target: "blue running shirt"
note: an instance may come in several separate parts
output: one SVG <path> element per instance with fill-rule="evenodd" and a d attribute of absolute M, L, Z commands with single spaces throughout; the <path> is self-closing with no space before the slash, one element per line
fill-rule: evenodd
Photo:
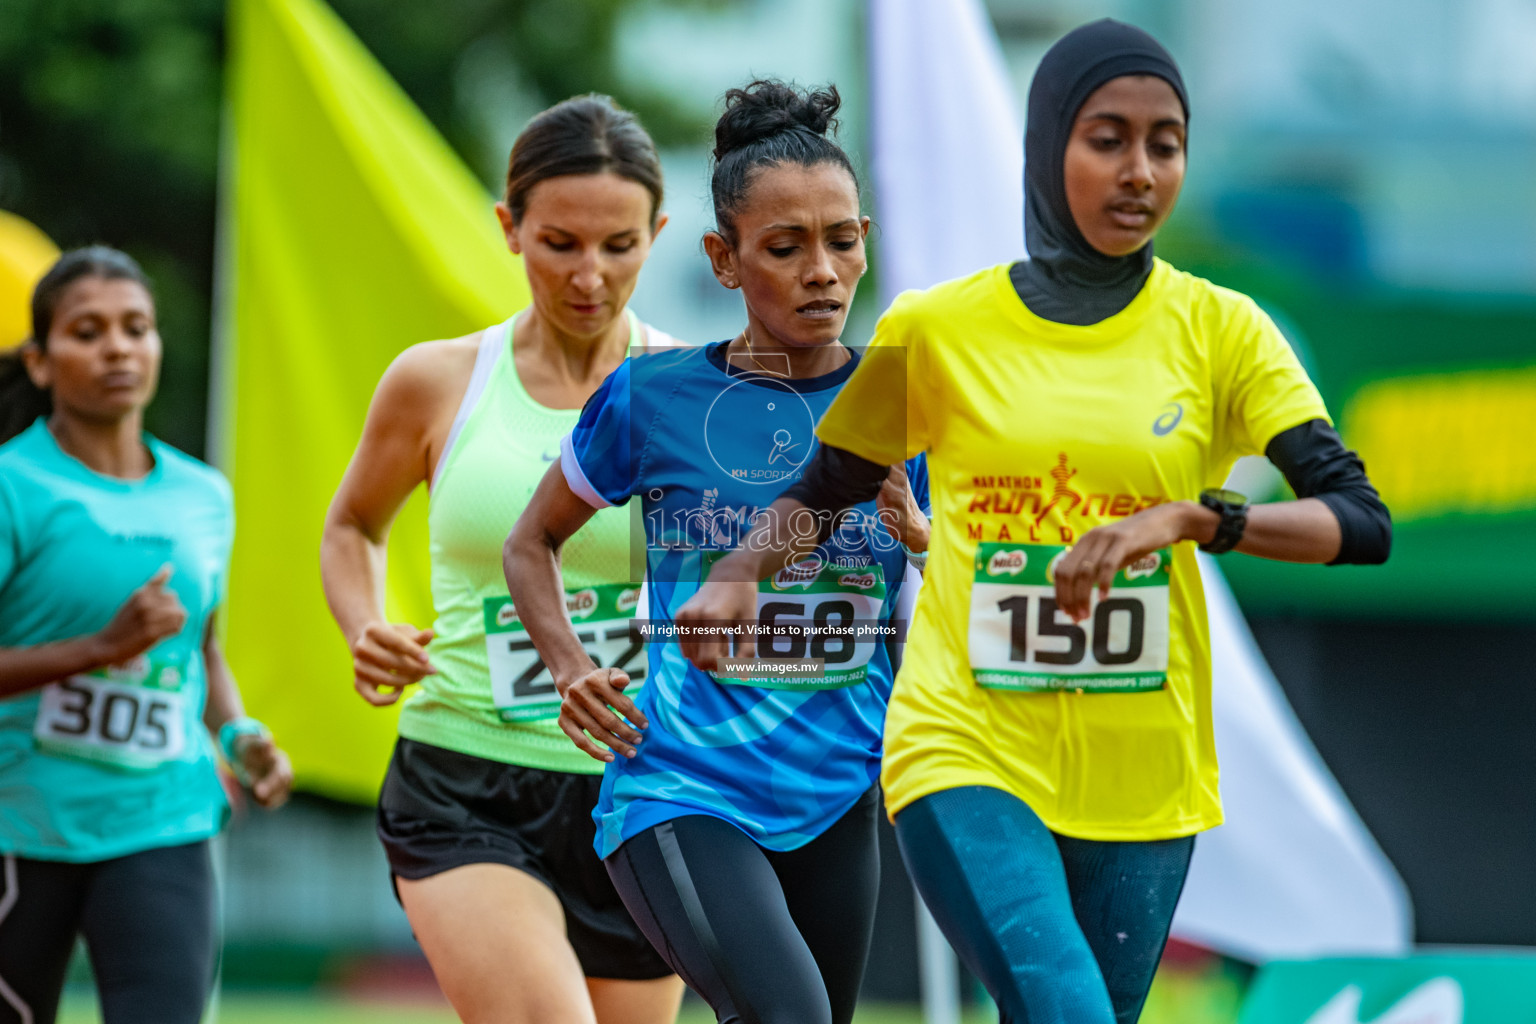
<path fill-rule="evenodd" d="M 220 830 L 229 814 L 202 716 L 207 692 L 202 645 L 209 616 L 222 598 L 233 530 L 232 493 L 221 473 L 145 435 L 155 466 L 143 479 L 126 480 L 98 474 L 60 449 L 42 419 L 0 448 L 0 647 L 33 646 L 93 633 L 105 626 L 130 595 L 168 562 L 174 570 L 168 583 L 188 613 L 183 629 L 129 662 L 0 699 L 0 852 L 34 859 L 88 863 L 207 838 Z"/>
<path fill-rule="evenodd" d="M 634 699 L 650 723 L 634 759 L 618 758 L 607 766 L 594 814 L 600 858 L 643 830 L 683 815 L 706 814 L 732 822 L 765 848 L 783 851 L 803 846 L 839 819 L 876 780 L 892 672 L 886 644 L 877 640 L 813 640 L 808 655 L 826 662 L 826 675 L 812 680 L 718 679 L 688 663 L 674 639 L 649 643 L 647 680 Z M 797 480 L 815 448 L 814 427 L 857 364 L 857 358 L 821 377 L 793 380 L 742 371 L 728 363 L 725 342 L 634 357 L 622 364 L 589 400 L 576 427 L 562 444 L 562 468 L 571 489 L 596 508 L 641 498 L 651 622 L 664 628 L 697 588 L 709 564 L 750 532 L 753 517 Z M 810 558 L 760 584 L 760 621 L 804 623 L 887 622 L 896 608 L 906 563 L 902 549 L 874 518 L 875 504 L 869 501 Z M 806 638 L 758 638 L 759 658 L 806 656 Z M 929 505 L 926 467 L 920 456 L 906 464 L 914 494 L 925 511 Z"/>

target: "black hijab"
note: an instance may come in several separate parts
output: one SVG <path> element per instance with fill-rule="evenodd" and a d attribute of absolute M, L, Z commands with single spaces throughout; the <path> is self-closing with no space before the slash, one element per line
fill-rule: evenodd
<path fill-rule="evenodd" d="M 1088 97 L 1108 81 L 1126 75 L 1150 74 L 1166 80 L 1178 96 L 1188 120 L 1188 99 L 1179 70 L 1171 55 L 1144 30 L 1106 18 L 1075 29 L 1057 42 L 1044 56 L 1034 76 L 1029 93 L 1025 145 L 1025 233 L 1030 259 L 1011 266 L 1010 278 L 1018 294 L 1032 312 L 1045 319 L 1072 325 L 1093 325 L 1124 309 L 1141 289 L 1153 267 L 1153 244 L 1123 257 L 1111 257 L 1097 251 L 1085 240 L 1072 217 L 1065 192 L 1063 165 L 1067 144 L 1078 112 Z"/>

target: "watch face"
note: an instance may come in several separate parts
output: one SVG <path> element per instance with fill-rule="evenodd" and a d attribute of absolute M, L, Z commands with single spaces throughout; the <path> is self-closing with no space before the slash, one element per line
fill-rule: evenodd
<path fill-rule="evenodd" d="M 1246 495 L 1232 490 L 1216 488 L 1211 488 L 1204 493 L 1225 504 L 1237 506 L 1247 505 L 1249 500 Z"/>

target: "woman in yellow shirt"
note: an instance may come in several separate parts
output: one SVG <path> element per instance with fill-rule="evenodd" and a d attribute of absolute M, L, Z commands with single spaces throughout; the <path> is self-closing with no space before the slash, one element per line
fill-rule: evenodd
<path fill-rule="evenodd" d="M 822 446 L 804 475 L 677 617 L 678 623 L 752 619 L 753 585 L 817 539 L 796 525 L 823 523 L 879 485 L 889 465 L 927 451 L 934 509 L 929 565 L 888 716 L 882 783 L 908 868 L 947 936 L 1011 1021 L 1128 1024 L 1138 1017 L 1163 947 L 1197 833 L 1222 821 L 1211 719 L 1209 643 L 1195 547 L 1305 563 L 1383 562 L 1390 548 L 1390 520 L 1355 455 L 1343 448 L 1317 392 L 1271 320 L 1248 298 L 1154 260 L 1151 239 L 1173 208 L 1184 176 L 1188 102 L 1176 63 L 1150 35 L 1106 20 L 1070 32 L 1043 59 L 1030 90 L 1026 153 L 1027 259 L 899 297 L 878 325 L 869 353 L 817 428 Z M 1256 506 L 1219 487 L 1238 456 L 1263 452 L 1283 471 L 1301 500 Z M 705 669 L 726 652 L 724 639 L 684 639 L 684 653 Z"/>

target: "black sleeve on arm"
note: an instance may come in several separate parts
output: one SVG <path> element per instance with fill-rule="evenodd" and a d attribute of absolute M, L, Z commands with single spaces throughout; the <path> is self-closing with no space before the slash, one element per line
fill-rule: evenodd
<path fill-rule="evenodd" d="M 780 496 L 795 499 L 817 513 L 821 524 L 820 539 L 825 541 L 838 514 L 860 503 L 872 500 L 877 496 L 891 469 L 846 450 L 821 443 L 799 480 Z"/>
<path fill-rule="evenodd" d="M 1390 514 L 1366 474 L 1364 465 L 1355 452 L 1345 448 L 1336 430 L 1323 419 L 1314 419 L 1275 435 L 1264 453 L 1282 473 L 1298 498 L 1314 497 L 1326 504 L 1339 522 L 1342 538 L 1339 554 L 1330 564 L 1379 564 L 1388 560 L 1393 532 Z"/>

